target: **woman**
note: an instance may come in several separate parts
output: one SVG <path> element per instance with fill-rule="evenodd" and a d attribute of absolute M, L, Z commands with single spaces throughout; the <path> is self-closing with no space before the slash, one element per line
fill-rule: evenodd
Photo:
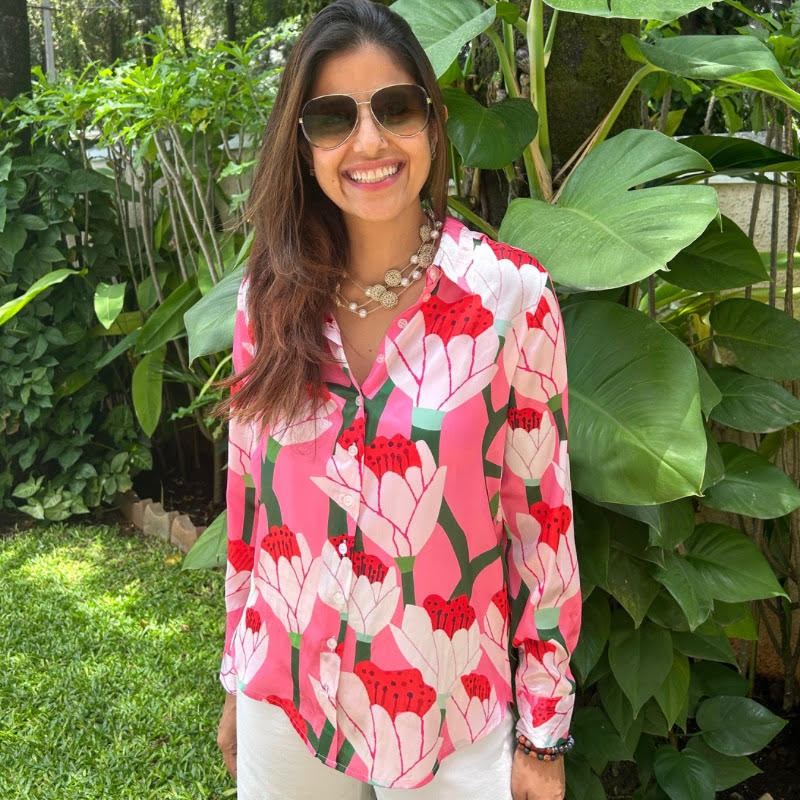
<path fill-rule="evenodd" d="M 567 661 L 577 638 L 580 614 L 565 433 L 566 387 L 563 332 L 556 298 L 544 271 L 530 255 L 475 234 L 445 214 L 448 167 L 444 107 L 432 67 L 404 20 L 370 0 L 339 0 L 323 9 L 306 28 L 289 58 L 267 129 L 250 203 L 257 234 L 239 301 L 234 348 L 236 379 L 231 406 L 228 500 L 227 633 L 220 679 L 228 693 L 217 737 L 228 767 L 237 776 L 239 798 L 399 798 L 552 800 L 564 794 L 563 751 L 568 749 L 574 687 Z M 509 643 L 517 663 L 513 683 Z"/>

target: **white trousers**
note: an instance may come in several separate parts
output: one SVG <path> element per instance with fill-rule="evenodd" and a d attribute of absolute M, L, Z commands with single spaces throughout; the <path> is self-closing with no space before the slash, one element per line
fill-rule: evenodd
<path fill-rule="evenodd" d="M 418 789 L 390 789 L 371 786 L 326 765 L 312 755 L 293 728 L 282 709 L 269 703 L 254 700 L 239 692 L 237 696 L 237 800 L 381 800 L 511 800 L 510 781 L 513 752 L 512 726 L 513 718 L 511 714 L 489 735 L 471 745 L 455 751 L 444 759 L 432 781 Z"/>

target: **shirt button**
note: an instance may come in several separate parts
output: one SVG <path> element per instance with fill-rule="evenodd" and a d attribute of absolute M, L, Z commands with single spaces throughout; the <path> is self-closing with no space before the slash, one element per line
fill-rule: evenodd
<path fill-rule="evenodd" d="M 329 650 L 334 651 L 336 648 L 338 643 L 336 639 L 332 637 L 327 640 L 327 646 Z"/>
<path fill-rule="evenodd" d="M 376 362 L 379 363 L 383 363 L 385 360 L 385 356 L 383 353 L 379 353 L 376 357 Z"/>
<path fill-rule="evenodd" d="M 405 318 L 400 318 L 397 323 L 397 324 L 399 328 L 403 329 L 407 326 L 408 322 L 409 321 Z"/>
<path fill-rule="evenodd" d="M 352 506 L 354 501 L 353 502 L 353 497 L 350 495 L 344 495 L 342 498 L 342 502 L 344 506 L 348 508 Z"/>
<path fill-rule="evenodd" d="M 354 444 L 353 444 L 348 447 L 348 452 L 352 457 L 356 457 L 358 454 L 358 446 Z"/>
<path fill-rule="evenodd" d="M 348 550 L 348 546 L 345 542 L 341 542 L 338 547 L 338 550 L 341 555 L 346 555 Z"/>
<path fill-rule="evenodd" d="M 359 407 L 363 406 L 363 398 L 360 394 L 355 399 L 355 403 L 357 407 Z"/>
<path fill-rule="evenodd" d="M 439 272 L 438 267 L 432 266 L 427 269 L 427 275 L 430 281 L 435 281 L 439 276 Z"/>

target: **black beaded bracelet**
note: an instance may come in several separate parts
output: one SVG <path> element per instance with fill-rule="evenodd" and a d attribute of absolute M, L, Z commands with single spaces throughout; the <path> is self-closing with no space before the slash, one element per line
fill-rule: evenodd
<path fill-rule="evenodd" d="M 517 747 L 521 749 L 526 755 L 535 754 L 538 760 L 545 761 L 553 761 L 573 749 L 575 744 L 574 738 L 570 735 L 561 743 L 555 746 L 541 748 L 536 746 L 528 739 L 523 735 L 517 735 Z"/>

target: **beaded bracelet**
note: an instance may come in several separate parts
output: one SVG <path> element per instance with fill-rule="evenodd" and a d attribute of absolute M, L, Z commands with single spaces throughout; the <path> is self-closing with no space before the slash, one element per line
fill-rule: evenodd
<path fill-rule="evenodd" d="M 562 743 L 553 747 L 537 747 L 528 739 L 524 736 L 520 734 L 517 738 L 517 745 L 526 755 L 535 754 L 538 760 L 543 761 L 553 761 L 573 749 L 575 742 L 573 737 L 569 734 L 566 740 Z"/>

